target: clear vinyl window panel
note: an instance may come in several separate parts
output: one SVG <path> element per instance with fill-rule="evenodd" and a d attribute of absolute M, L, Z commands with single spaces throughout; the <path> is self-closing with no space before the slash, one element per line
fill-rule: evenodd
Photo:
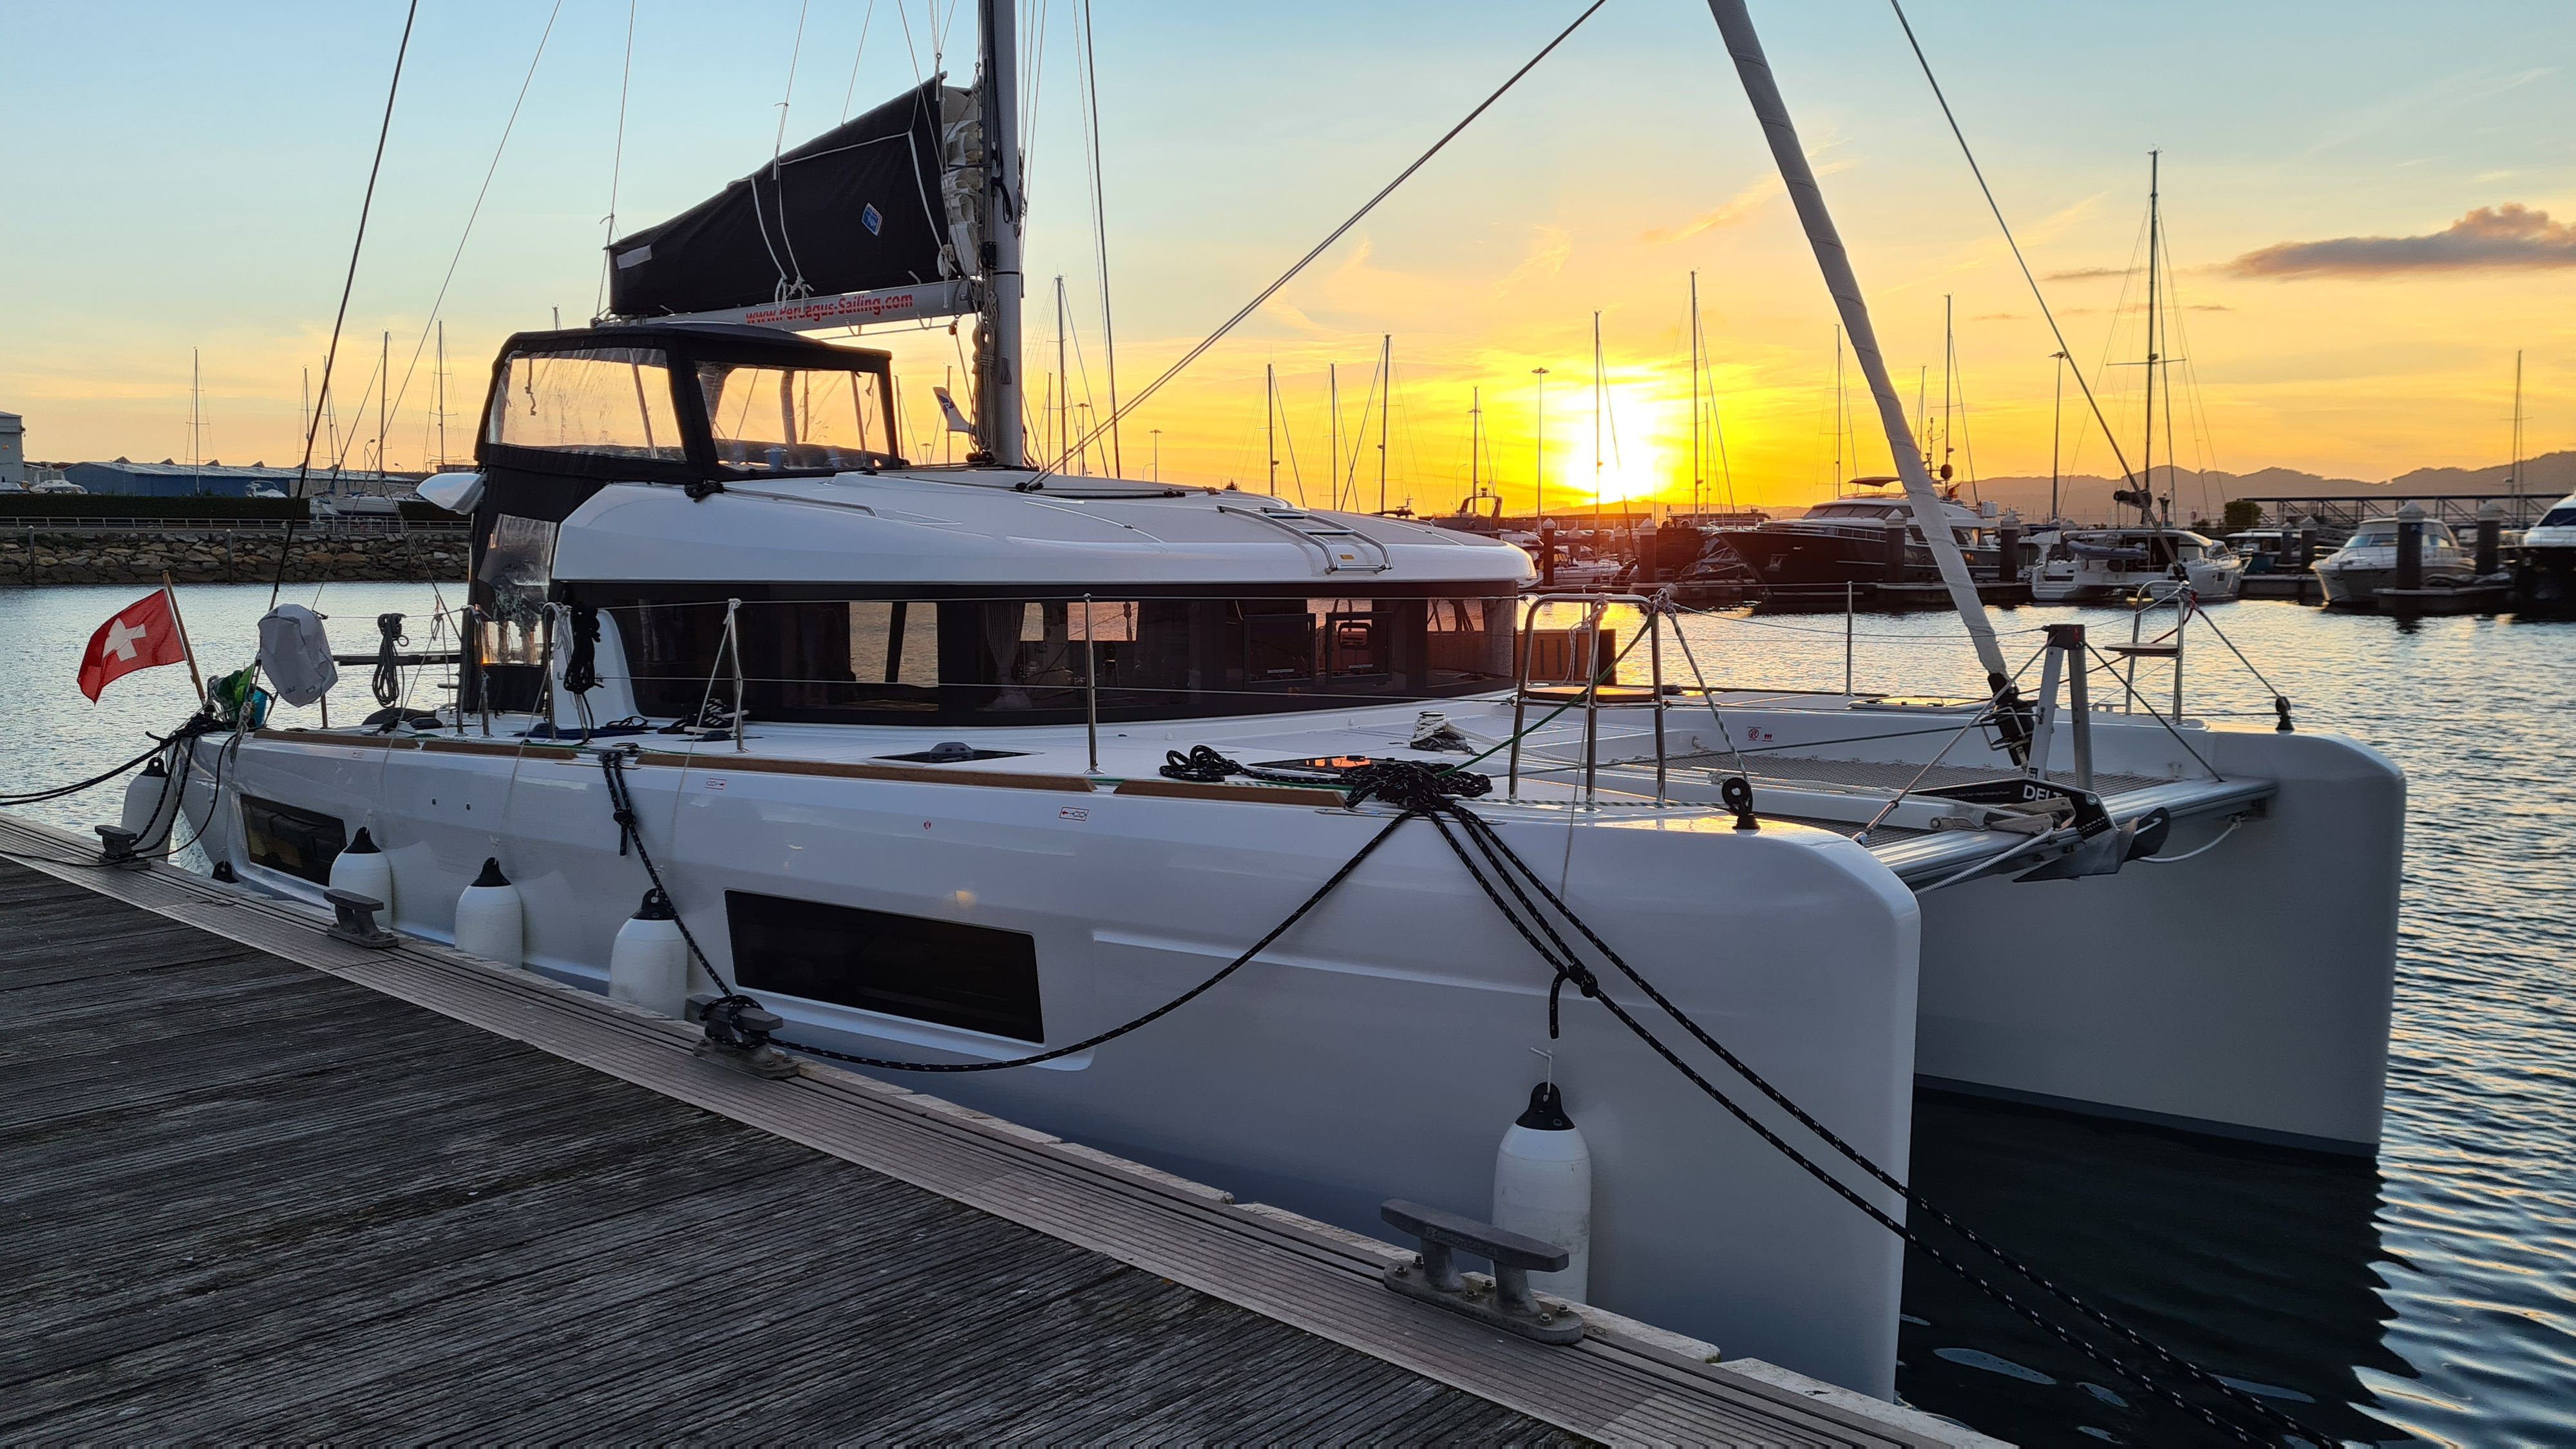
<path fill-rule="evenodd" d="M 591 453 L 645 459 L 680 460 L 684 455 L 666 354 L 658 349 L 605 347 L 582 351 L 516 355 L 508 361 L 503 387 L 493 395 L 487 440 L 510 447 Z"/>
<path fill-rule="evenodd" d="M 697 380 L 709 420 L 717 462 L 726 468 L 757 472 L 823 471 L 874 465 L 895 455 L 884 375 L 873 371 L 797 368 L 704 362 L 697 367 Z"/>

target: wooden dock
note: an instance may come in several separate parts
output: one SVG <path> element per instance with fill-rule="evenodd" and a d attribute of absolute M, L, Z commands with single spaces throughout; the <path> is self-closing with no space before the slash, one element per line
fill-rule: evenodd
<path fill-rule="evenodd" d="M 813 1065 L 789 1082 L 760 1081 L 690 1056 L 694 1029 L 425 943 L 369 952 L 329 938 L 297 908 L 163 866 L 100 868 L 76 838 L 0 815 L 0 1216 L 9 1249 L 0 1284 L 0 1438 L 28 1440 L 1246 1440 L 1955 1445 L 1995 1440 L 1757 1363 L 1711 1363 L 1708 1347 L 1602 1314 L 1580 1345 L 1544 1348 L 1396 1296 L 1378 1278 L 1399 1250 L 886 1084 Z"/>

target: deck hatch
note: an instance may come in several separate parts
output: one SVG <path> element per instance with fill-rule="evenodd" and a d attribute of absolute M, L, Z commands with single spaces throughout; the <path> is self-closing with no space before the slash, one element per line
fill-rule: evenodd
<path fill-rule="evenodd" d="M 1035 1043 L 1044 1039 L 1033 937 L 1026 933 L 743 891 L 726 891 L 727 921 L 740 986 Z"/>

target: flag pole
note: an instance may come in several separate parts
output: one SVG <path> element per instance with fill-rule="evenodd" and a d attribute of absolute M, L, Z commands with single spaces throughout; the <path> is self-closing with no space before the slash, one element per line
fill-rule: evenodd
<path fill-rule="evenodd" d="M 202 706 L 206 701 L 206 688 L 176 600 L 170 574 L 165 570 L 163 574 L 163 590 L 191 672 L 191 677 Z"/>

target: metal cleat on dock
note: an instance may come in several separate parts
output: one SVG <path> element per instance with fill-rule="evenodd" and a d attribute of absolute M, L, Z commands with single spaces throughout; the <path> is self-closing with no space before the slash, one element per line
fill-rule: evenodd
<path fill-rule="evenodd" d="M 335 922 L 325 930 L 327 935 L 369 949 L 386 949 L 396 944 L 398 936 L 376 924 L 375 913 L 384 909 L 384 902 L 374 897 L 348 890 L 335 888 L 325 891 L 325 897 L 335 910 Z"/>
<path fill-rule="evenodd" d="M 137 861 L 138 833 L 117 826 L 99 825 L 94 828 L 101 841 L 101 863 L 120 864 Z"/>
<path fill-rule="evenodd" d="M 1562 1271 L 1570 1261 L 1569 1250 L 1482 1222 L 1407 1201 L 1390 1199 L 1380 1207 L 1384 1221 L 1419 1238 L 1420 1252 L 1413 1263 L 1388 1267 L 1383 1280 L 1396 1292 L 1434 1304 L 1511 1333 L 1543 1343 L 1562 1345 L 1579 1341 L 1585 1332 L 1582 1319 L 1568 1308 L 1544 1306 L 1531 1295 L 1528 1273 Z M 1494 1270 L 1491 1287 L 1469 1280 L 1456 1269 L 1454 1254 L 1460 1251 L 1489 1260 Z"/>
<path fill-rule="evenodd" d="M 784 1020 L 747 996 L 698 993 L 687 999 L 686 1020 L 702 1024 L 706 1033 L 693 1052 L 704 1059 L 774 1081 L 799 1075 L 798 1062 L 770 1042 L 770 1034 L 784 1027 Z"/>

